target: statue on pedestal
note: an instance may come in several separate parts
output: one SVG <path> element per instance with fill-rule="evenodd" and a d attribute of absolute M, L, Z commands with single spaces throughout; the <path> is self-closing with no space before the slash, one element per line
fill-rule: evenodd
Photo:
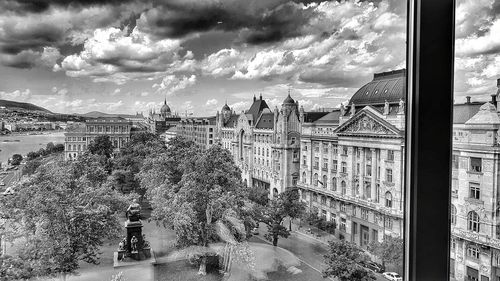
<path fill-rule="evenodd" d="M 127 219 L 130 221 L 139 221 L 141 217 L 141 208 L 139 203 L 137 203 L 137 199 L 134 199 L 132 203 L 128 208 L 126 212 Z"/>

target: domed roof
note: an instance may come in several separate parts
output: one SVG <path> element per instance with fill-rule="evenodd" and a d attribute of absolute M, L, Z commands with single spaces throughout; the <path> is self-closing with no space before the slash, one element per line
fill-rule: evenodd
<path fill-rule="evenodd" d="M 386 101 L 390 103 L 399 103 L 400 100 L 406 101 L 406 72 L 405 69 L 398 70 L 374 74 L 373 80 L 360 88 L 351 98 L 348 105 L 354 104 L 357 106 L 361 106 L 377 104 L 384 104 Z"/>
<path fill-rule="evenodd" d="M 289 92 L 288 95 L 284 101 L 283 104 L 294 104 L 295 102 L 293 99 L 293 97 L 292 99 Z"/>
<path fill-rule="evenodd" d="M 468 120 L 465 124 L 496 124 L 494 125 L 500 124 L 500 118 L 498 114 L 495 106 L 489 102 L 487 102 L 481 106 L 479 110 L 473 117 Z"/>
<path fill-rule="evenodd" d="M 167 104 L 165 99 L 164 105 L 161 107 L 160 112 L 161 114 L 165 115 L 171 113 L 171 110 L 169 106 Z"/>

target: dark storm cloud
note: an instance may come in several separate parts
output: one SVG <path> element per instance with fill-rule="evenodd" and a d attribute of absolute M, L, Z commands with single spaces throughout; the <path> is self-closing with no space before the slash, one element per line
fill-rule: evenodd
<path fill-rule="evenodd" d="M 3 26 L 4 37 L 3 35 L 0 39 L 0 51 L 1 53 L 13 55 L 29 49 L 39 50 L 46 46 L 52 46 L 64 38 L 64 31 L 52 25 L 44 24 L 39 24 L 28 29 L 21 30 L 17 30 L 15 26 L 7 24 Z"/>
<path fill-rule="evenodd" d="M 135 0 L 68 0 L 4 0 L 0 2 L 0 11 L 11 11 L 19 13 L 24 13 L 28 12 L 33 13 L 41 13 L 49 9 L 51 6 L 67 8 L 68 7 L 75 8 L 88 6 L 103 5 L 111 4 L 112 5 L 118 5 L 123 3 L 132 2 L 140 2 Z"/>
<path fill-rule="evenodd" d="M 301 35 L 302 29 L 313 15 L 313 8 L 304 9 L 299 1 L 269 1 L 267 6 L 260 6 L 256 8 L 252 6 L 253 1 L 236 3 L 228 1 L 226 2 L 216 2 L 199 4 L 178 2 L 164 3 L 144 13 L 140 20 L 140 28 L 159 37 L 179 38 L 195 32 L 205 32 L 210 30 L 241 31 L 240 38 L 243 43 L 260 44 L 279 41 L 284 39 Z"/>

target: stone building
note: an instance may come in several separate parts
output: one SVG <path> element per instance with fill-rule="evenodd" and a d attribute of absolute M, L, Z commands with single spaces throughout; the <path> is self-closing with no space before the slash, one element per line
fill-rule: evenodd
<path fill-rule="evenodd" d="M 163 106 L 161 108 L 159 113 L 156 113 L 154 109 L 150 110 L 149 115 L 147 119 L 147 123 L 149 127 L 150 132 L 160 135 L 172 127 L 175 127 L 182 118 L 176 114 L 172 112 L 165 99 Z"/>
<path fill-rule="evenodd" d="M 452 197 L 451 214 L 451 226 L 450 275 L 457 280 L 500 280 L 500 208 L 499 204 L 500 194 L 500 120 L 497 99 L 500 92 L 500 88 L 492 97 L 491 101 L 483 104 L 470 102 L 470 97 L 466 103 L 454 106 L 453 152 L 452 161 L 452 180 L 451 193 Z M 500 87 L 500 78 L 496 84 Z"/>
<path fill-rule="evenodd" d="M 258 99 L 254 96 L 252 104 L 249 109 L 237 115 L 226 103 L 220 112 L 217 112 L 216 121 L 217 126 L 216 131 L 217 140 L 222 146 L 230 151 L 234 157 L 235 163 L 242 169 L 242 178 L 247 185 L 262 187 L 266 189 L 274 196 L 282 192 L 288 187 L 295 186 L 299 178 L 299 163 L 300 137 L 301 125 L 305 119 L 318 118 L 326 114 L 325 112 L 306 113 L 288 94 L 280 109 L 271 110 L 261 95 Z"/>
<path fill-rule="evenodd" d="M 118 149 L 122 147 L 129 141 L 131 136 L 132 122 L 121 117 L 101 117 L 99 118 L 86 120 L 85 123 L 74 124 L 74 125 L 67 128 L 65 134 L 65 160 L 72 160 L 76 159 L 87 149 L 89 144 L 98 136 L 104 135 L 108 135 L 115 149 Z"/>
<path fill-rule="evenodd" d="M 167 132 L 170 138 L 174 136 L 178 135 L 193 141 L 201 147 L 206 149 L 213 145 L 215 140 L 215 127 L 216 119 L 214 115 L 210 117 L 201 117 L 183 118 L 178 122 L 176 127 L 175 132 L 172 130 Z"/>
<path fill-rule="evenodd" d="M 403 200 L 404 143 L 405 121 L 404 108 L 406 95 L 404 70 L 399 70 L 375 74 L 373 80 L 362 87 L 351 97 L 346 109 L 344 106 L 313 122 L 307 122 L 302 125 L 300 178 L 299 186 L 302 199 L 307 202 L 311 210 L 326 219 L 336 221 L 339 230 L 336 234 L 339 238 L 348 240 L 366 248 L 371 241 L 381 241 L 385 235 L 403 237 Z"/>

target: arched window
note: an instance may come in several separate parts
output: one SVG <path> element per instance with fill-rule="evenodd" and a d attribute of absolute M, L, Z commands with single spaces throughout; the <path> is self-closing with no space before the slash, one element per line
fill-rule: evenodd
<path fill-rule="evenodd" d="M 469 212 L 467 216 L 468 224 L 468 230 L 475 232 L 479 232 L 480 230 L 480 223 L 479 216 L 476 212 L 472 211 L 470 212 Z"/>
<path fill-rule="evenodd" d="M 306 172 L 303 172 L 302 177 L 302 181 L 305 185 L 306 181 Z"/>
<path fill-rule="evenodd" d="M 371 198 L 371 185 L 370 183 L 366 183 L 365 186 L 365 197 L 370 198 Z"/>
<path fill-rule="evenodd" d="M 273 196 L 275 199 L 278 195 L 278 190 L 275 188 L 273 188 Z"/>
<path fill-rule="evenodd" d="M 323 179 L 323 188 L 327 188 L 327 177 L 325 174 L 322 179 Z"/>
<path fill-rule="evenodd" d="M 456 225 L 457 211 L 456 207 L 452 204 L 451 207 L 451 223 L 452 225 Z"/>
<path fill-rule="evenodd" d="M 332 190 L 335 191 L 337 190 L 337 181 L 335 177 L 333 177 L 332 180 Z"/>
<path fill-rule="evenodd" d="M 392 194 L 388 191 L 387 193 L 386 191 L 385 198 L 385 206 L 389 208 L 392 208 Z"/>
<path fill-rule="evenodd" d="M 342 195 L 346 195 L 347 191 L 346 183 L 347 182 L 343 181 L 341 183 L 341 191 Z"/>
<path fill-rule="evenodd" d="M 318 175 L 316 172 L 313 176 L 313 184 L 314 186 L 318 186 Z"/>

